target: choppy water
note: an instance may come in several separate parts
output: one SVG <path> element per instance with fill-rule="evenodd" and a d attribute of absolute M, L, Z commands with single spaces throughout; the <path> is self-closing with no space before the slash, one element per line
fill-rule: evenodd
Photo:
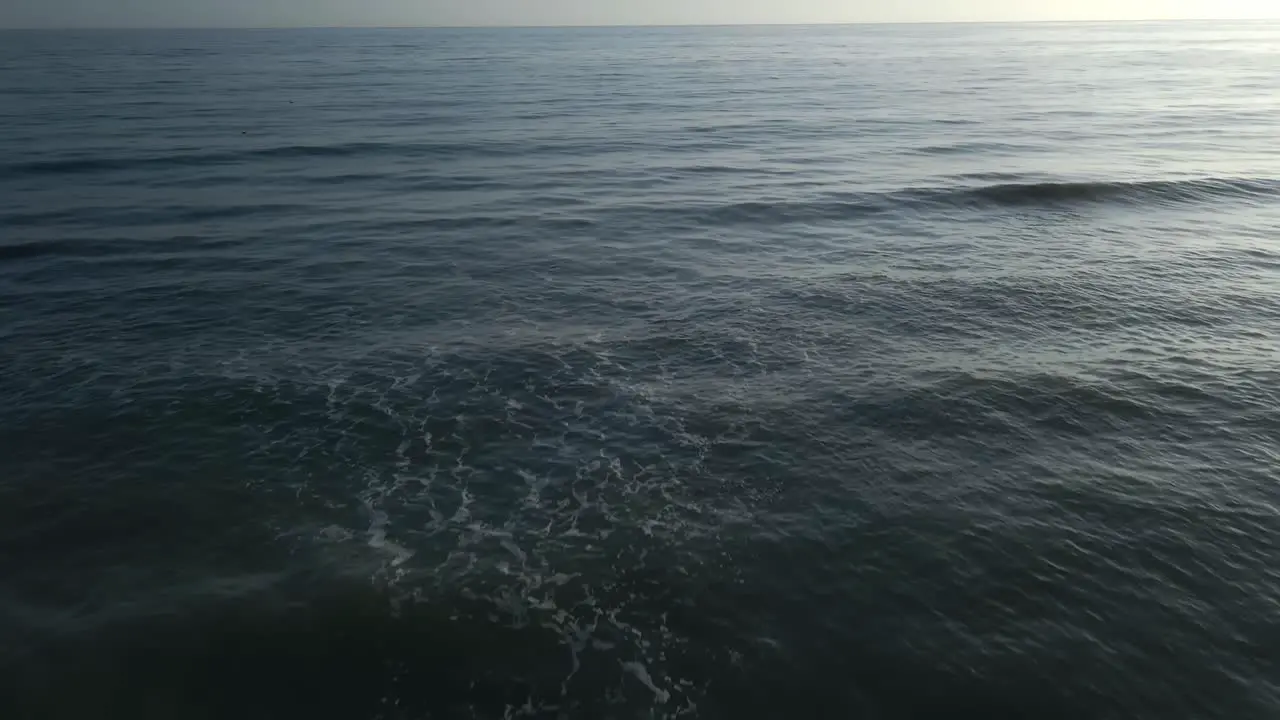
<path fill-rule="evenodd" d="M 1178 24 L 585 30 L 11 33 L 0 36 L 0 714 L 7 718 L 1234 718 L 1276 718 L 1280 703 L 1280 24 Z"/>

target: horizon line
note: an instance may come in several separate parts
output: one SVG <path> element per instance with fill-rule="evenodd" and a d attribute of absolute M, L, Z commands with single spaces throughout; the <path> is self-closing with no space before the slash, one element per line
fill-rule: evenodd
<path fill-rule="evenodd" d="M 526 24 L 441 24 L 301 25 L 200 25 L 196 26 L 68 25 L 24 26 L 0 27 L 1 32 L 131 31 L 270 30 L 436 30 L 524 30 L 547 29 L 666 29 L 689 28 L 778 27 L 834 27 L 951 25 L 1054 25 L 1188 23 L 1227 22 L 1280 22 L 1278 17 L 1192 18 L 1076 19 L 1006 20 L 876 20 L 820 22 L 664 23 L 615 23 L 530 25 Z"/>

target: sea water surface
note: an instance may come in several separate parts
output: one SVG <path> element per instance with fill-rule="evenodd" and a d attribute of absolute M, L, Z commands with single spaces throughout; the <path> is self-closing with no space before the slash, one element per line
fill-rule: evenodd
<path fill-rule="evenodd" d="M 746 718 L 1163 720 L 1280 717 L 1280 23 L 587 29 L 16 32 L 0 34 L 0 715 L 7 719 Z"/>

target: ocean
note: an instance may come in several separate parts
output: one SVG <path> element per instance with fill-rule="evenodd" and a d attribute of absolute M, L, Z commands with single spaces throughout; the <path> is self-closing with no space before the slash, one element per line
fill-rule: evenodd
<path fill-rule="evenodd" d="M 727 718 L 1173 720 L 1280 717 L 1280 22 L 1230 23 L 647 28 L 0 32 L 0 716 L 7 719 L 322 720 Z"/>

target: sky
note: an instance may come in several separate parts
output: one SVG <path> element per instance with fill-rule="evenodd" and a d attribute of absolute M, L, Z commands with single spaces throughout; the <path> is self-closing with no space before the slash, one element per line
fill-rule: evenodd
<path fill-rule="evenodd" d="M 1280 18 L 1280 0 L 0 0 L 0 27 L 230 27 L 500 25 L 628 25 L 990 21 Z"/>

